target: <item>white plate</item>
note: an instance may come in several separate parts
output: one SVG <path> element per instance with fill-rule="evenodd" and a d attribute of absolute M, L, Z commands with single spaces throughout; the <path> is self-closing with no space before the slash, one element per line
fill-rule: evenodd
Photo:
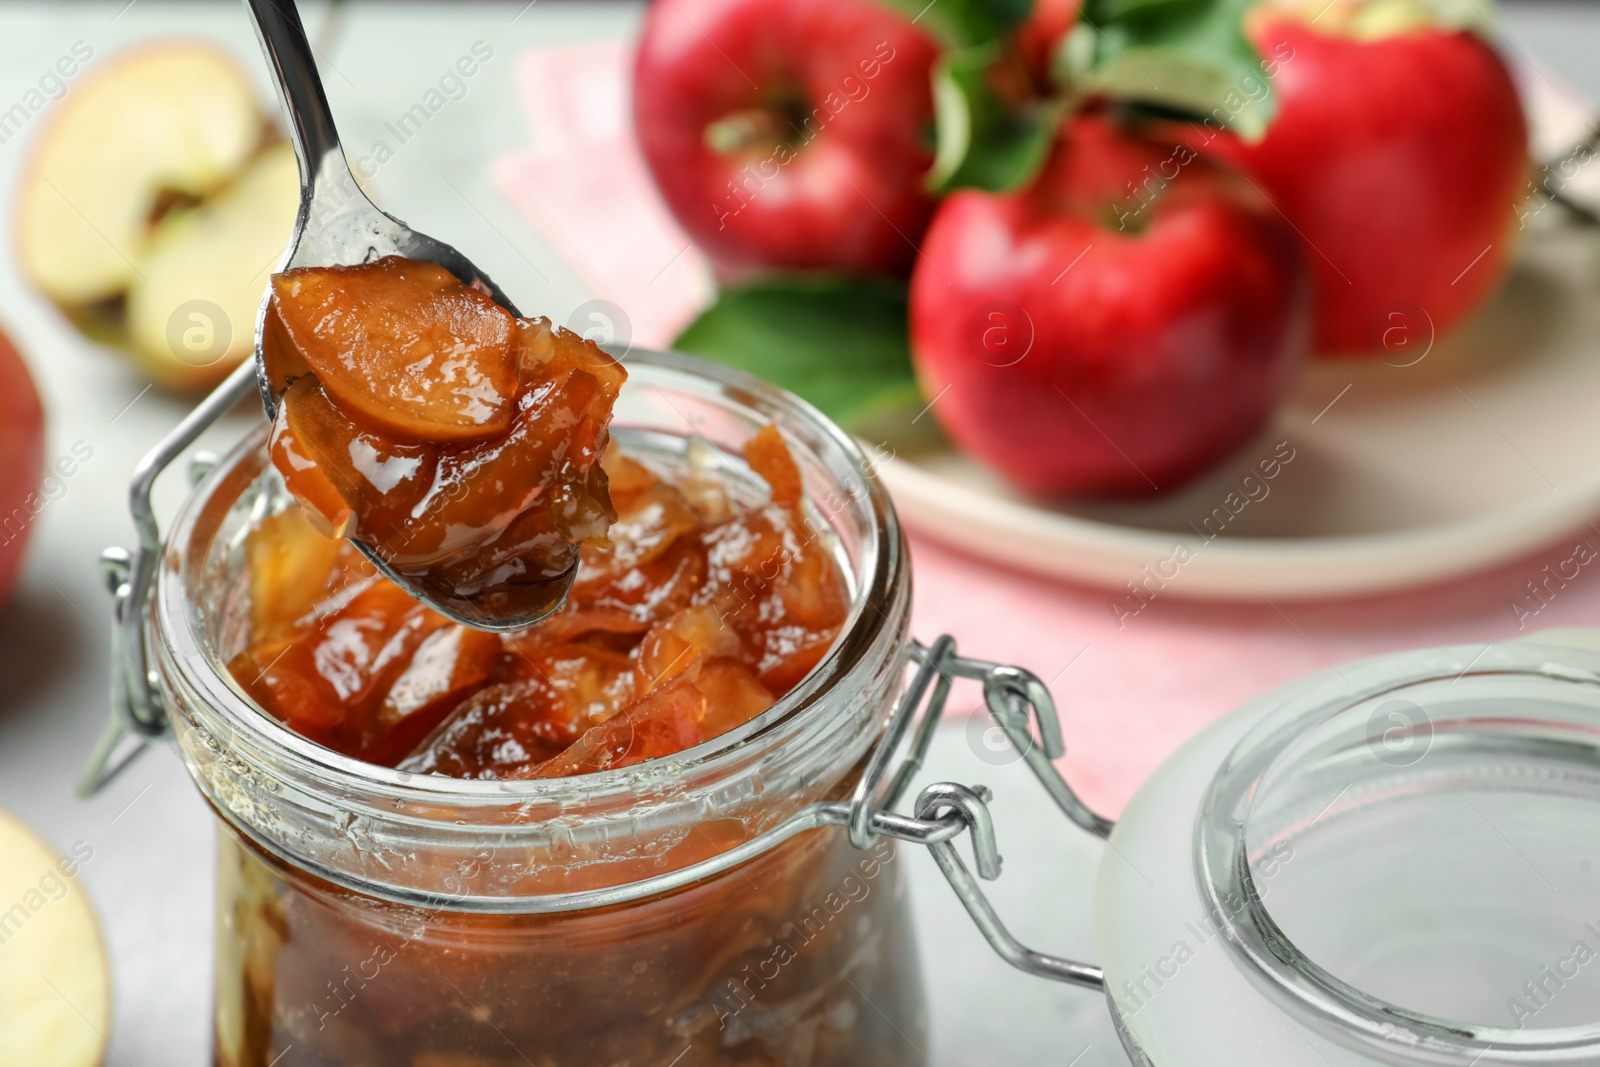
<path fill-rule="evenodd" d="M 1148 501 L 1039 506 L 1008 488 L 1001 476 L 952 450 L 903 454 L 880 469 L 902 516 L 915 529 L 995 560 L 1059 577 L 1125 589 L 1126 581 L 1166 596 L 1279 599 L 1356 595 L 1448 578 L 1516 556 L 1577 530 L 1600 546 L 1600 530 L 1585 525 L 1600 511 L 1600 236 L 1560 223 L 1561 208 L 1546 207 L 1523 234 L 1519 259 L 1500 295 L 1460 330 L 1421 353 L 1417 347 L 1392 354 L 1388 361 L 1315 361 L 1268 432 L 1212 472 L 1177 492 Z M 1258 464 L 1272 455 L 1284 441 L 1294 454 L 1270 481 L 1259 478 Z"/>

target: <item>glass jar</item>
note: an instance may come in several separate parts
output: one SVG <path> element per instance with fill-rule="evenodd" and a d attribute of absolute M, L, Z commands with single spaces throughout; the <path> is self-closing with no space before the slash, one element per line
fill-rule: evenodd
<path fill-rule="evenodd" d="M 921 1063 L 925 1024 L 920 972 L 894 843 L 824 828 L 794 829 L 794 817 L 820 803 L 849 801 L 890 718 L 906 666 L 910 581 L 903 538 L 885 494 L 855 443 L 803 402 L 744 376 L 666 354 L 634 353 L 613 430 L 623 449 L 661 467 L 694 462 L 750 484 L 737 447 L 768 421 L 783 431 L 805 476 L 812 521 L 825 531 L 849 580 L 854 603 L 843 634 L 811 675 L 767 712 L 735 731 L 675 756 L 600 774 L 532 781 L 475 781 L 409 774 L 344 757 L 298 736 L 246 700 L 225 667 L 245 638 L 250 576 L 244 536 L 257 520 L 292 505 L 264 454 L 264 426 L 213 467 L 175 517 L 158 579 L 148 640 L 165 708 L 191 774 L 220 817 L 215 1060 L 218 1067 L 269 1067 L 291 1051 L 294 1065 L 406 1064 L 410 1067 L 493 1067 L 528 1064 L 769 1064 L 800 1067 Z"/>

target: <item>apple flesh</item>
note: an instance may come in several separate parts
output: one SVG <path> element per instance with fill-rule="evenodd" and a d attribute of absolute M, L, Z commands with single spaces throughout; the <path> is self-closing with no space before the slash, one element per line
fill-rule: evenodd
<path fill-rule="evenodd" d="M 930 72 L 938 50 L 932 38 L 899 14 L 873 0 L 657 0 L 647 12 L 635 70 L 633 101 L 636 129 L 644 157 L 670 210 L 726 277 L 769 268 L 905 273 L 933 207 L 922 186 L 934 158 L 927 137 L 932 119 Z"/>
<path fill-rule="evenodd" d="M 154 228 L 141 259 L 141 274 L 127 290 L 126 321 L 130 356 L 147 376 L 175 388 L 199 390 L 213 384 L 253 351 L 255 321 L 265 288 L 287 242 L 299 205 L 298 167 L 292 148 L 277 142 L 252 160 L 229 187 L 201 205 L 167 214 Z"/>
<path fill-rule="evenodd" d="M 38 510 L 42 505 L 38 492 L 43 469 L 44 415 L 40 398 L 25 362 L 7 337 L 0 332 L 0 604 L 4 603 L 18 576 L 24 551 Z"/>
<path fill-rule="evenodd" d="M 136 253 L 143 245 L 156 195 L 163 192 L 199 199 L 226 181 L 254 152 L 261 128 L 252 90 L 235 63 L 217 50 L 188 42 L 137 49 L 92 72 L 51 115 L 48 129 L 36 146 L 23 185 L 17 223 L 20 254 L 34 282 L 50 297 L 66 304 L 89 303 L 118 295 L 137 278 Z"/>
<path fill-rule="evenodd" d="M 1331 354 L 1382 354 L 1385 331 L 1396 325 L 1443 335 L 1494 293 L 1513 255 L 1516 213 L 1528 172 L 1527 128 L 1514 83 L 1501 58 L 1477 35 L 1419 24 L 1411 0 L 1384 0 L 1362 5 L 1340 1 L 1319 17 L 1311 10 L 1262 8 L 1249 23 L 1249 35 L 1264 56 L 1276 57 L 1279 111 L 1262 142 L 1249 145 L 1222 134 L 1210 148 L 1245 167 L 1300 232 L 1316 277 L 1315 351 Z"/>
<path fill-rule="evenodd" d="M 80 841 L 69 856 L 59 856 L 16 819 L 0 811 L 0 987 L 0 1063 L 46 1067 L 93 1067 L 103 1062 L 110 1023 L 111 990 L 106 955 L 96 919 L 85 894 L 76 879 L 81 865 L 93 857 L 92 847 Z"/>
<path fill-rule="evenodd" d="M 152 381 L 174 388 L 204 388 L 223 378 L 252 347 L 255 316 L 268 278 L 289 237 L 298 204 L 298 176 L 290 151 L 272 140 L 249 81 L 233 58 L 207 44 L 181 39 L 144 45 L 101 63 L 48 116 L 19 179 L 15 229 L 19 259 L 29 280 L 91 338 L 125 349 Z"/>
<path fill-rule="evenodd" d="M 1309 327 L 1309 275 L 1291 229 L 1237 175 L 1183 145 L 1160 142 L 1125 131 L 1101 115 L 1069 121 L 1041 175 L 1025 191 L 1001 195 L 969 190 L 950 196 L 933 219 L 911 284 L 910 312 L 914 363 L 933 413 L 958 445 L 1038 496 L 1150 494 L 1176 487 L 1230 453 L 1262 428 L 1304 354 Z"/>

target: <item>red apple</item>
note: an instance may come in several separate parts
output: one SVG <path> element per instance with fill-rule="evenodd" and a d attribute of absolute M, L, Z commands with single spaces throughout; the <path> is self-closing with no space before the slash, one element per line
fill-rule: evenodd
<path fill-rule="evenodd" d="M 1398 0 L 1378 0 L 1363 6 L 1337 2 L 1319 17 L 1313 4 L 1305 20 L 1279 10 L 1261 8 L 1249 22 L 1249 36 L 1274 65 L 1279 111 L 1263 140 L 1253 146 L 1219 135 L 1212 147 L 1244 166 L 1301 233 L 1317 280 L 1314 350 L 1333 354 L 1380 353 L 1386 329 L 1419 313 L 1427 321 L 1403 324 L 1442 335 L 1493 294 L 1512 256 L 1516 213 L 1527 174 L 1527 129 L 1514 84 L 1501 58 L 1479 36 L 1400 21 L 1386 27 L 1384 15 Z"/>
<path fill-rule="evenodd" d="M 933 206 L 922 185 L 932 162 L 930 70 L 938 51 L 934 40 L 904 17 L 874 0 L 656 0 L 647 13 L 636 64 L 633 101 L 638 139 L 662 194 L 680 223 L 727 277 L 759 268 L 830 269 L 851 272 L 903 272 L 908 268 Z"/>
<path fill-rule="evenodd" d="M 1304 353 L 1309 329 L 1309 274 L 1292 230 L 1238 175 L 1187 146 L 1164 143 L 1121 129 L 1105 116 L 1086 116 L 1068 122 L 1040 177 L 1018 194 L 960 191 L 942 204 L 929 229 L 911 285 L 910 312 L 914 361 L 932 410 L 956 443 L 1035 495 L 1136 495 L 1171 489 L 1215 463 L 1261 429 Z"/>
<path fill-rule="evenodd" d="M 0 332 L 0 603 L 6 599 L 19 572 L 22 555 L 42 501 L 38 494 L 43 462 L 44 413 L 40 399 L 26 365 L 8 338 Z"/>

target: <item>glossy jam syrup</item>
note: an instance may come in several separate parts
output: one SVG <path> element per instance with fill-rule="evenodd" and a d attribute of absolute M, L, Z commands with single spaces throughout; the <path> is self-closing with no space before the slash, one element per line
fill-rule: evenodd
<path fill-rule="evenodd" d="M 613 515 L 599 458 L 605 449 L 611 408 L 627 375 L 618 364 L 591 342 L 541 319 L 516 319 L 481 292 L 462 284 L 442 267 L 391 256 L 361 266 L 295 269 L 274 276 L 264 345 L 269 381 L 281 400 L 271 442 L 272 460 L 314 524 L 328 536 L 356 538 L 435 601 L 465 616 L 491 621 L 538 615 L 560 600 L 583 541 L 603 536 Z"/>
<path fill-rule="evenodd" d="M 298 508 L 259 523 L 249 541 L 253 625 L 248 647 L 230 664 L 236 680 L 263 708 L 298 732 L 346 755 L 419 773 L 506 779 L 572 775 L 625 766 L 691 748 L 750 720 L 795 686 L 820 660 L 845 622 L 849 601 L 847 585 L 827 543 L 802 514 L 801 475 L 777 430 L 768 425 L 745 445 L 746 461 L 770 490 L 764 500 L 740 504 L 725 483 L 703 473 L 673 482 L 613 449 L 603 459 L 616 512 L 607 538 L 584 543 L 577 578 L 566 608 L 533 628 L 497 636 L 463 628 L 411 599 L 374 571 L 347 543 L 322 536 Z"/>

